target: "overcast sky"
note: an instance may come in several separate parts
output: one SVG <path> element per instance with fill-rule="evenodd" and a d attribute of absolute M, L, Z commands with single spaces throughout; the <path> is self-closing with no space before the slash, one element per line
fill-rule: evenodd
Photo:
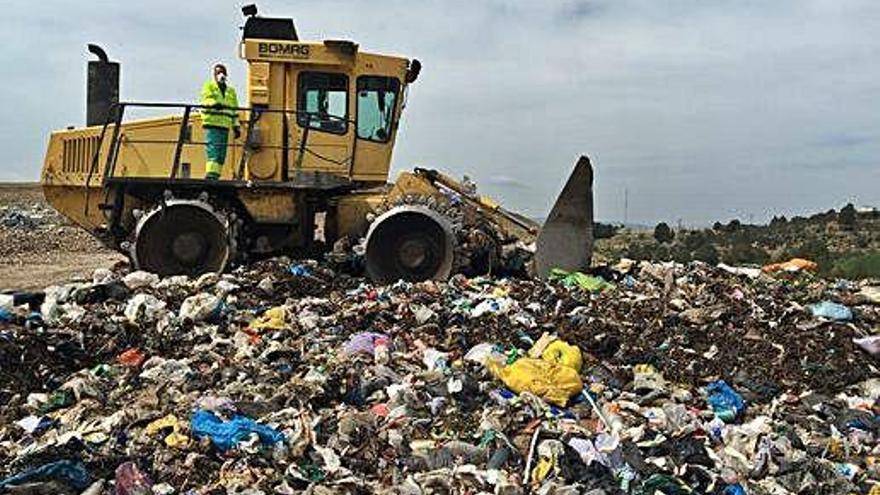
<path fill-rule="evenodd" d="M 469 173 L 485 192 L 530 215 L 545 215 L 579 154 L 589 154 L 596 169 L 597 217 L 608 222 L 624 220 L 624 190 L 629 192 L 628 221 L 646 223 L 664 221 L 700 224 L 737 217 L 761 221 L 777 214 L 792 215 L 839 207 L 847 202 L 880 205 L 880 2 L 869 0 L 720 0 L 416 1 L 412 0 L 334 1 L 265 1 L 258 2 L 262 15 L 294 17 L 301 39 L 346 38 L 359 42 L 362 50 L 398 54 L 421 59 L 425 69 L 412 89 L 392 162 L 396 172 L 417 165 L 443 169 L 455 175 Z M 4 1 L 0 21 L 0 103 L 4 113 L 0 129 L 0 179 L 36 180 L 50 130 L 84 123 L 86 42 L 99 42 L 122 67 L 123 100 L 193 101 L 214 60 L 228 61 L 232 83 L 244 87 L 244 67 L 236 55 L 241 23 L 240 2 L 206 1 Z"/>

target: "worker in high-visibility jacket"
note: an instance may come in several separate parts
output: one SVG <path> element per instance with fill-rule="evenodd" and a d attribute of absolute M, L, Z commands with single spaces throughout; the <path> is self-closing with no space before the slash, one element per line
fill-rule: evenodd
<path fill-rule="evenodd" d="M 221 176 L 228 148 L 229 131 L 233 130 L 235 139 L 239 139 L 241 134 L 238 110 L 238 102 L 235 90 L 227 84 L 227 68 L 222 64 L 218 63 L 213 66 L 213 77 L 203 85 L 200 96 L 200 105 L 206 107 L 201 109 L 202 117 L 202 126 L 204 130 L 206 141 L 206 179 L 218 180 Z"/>

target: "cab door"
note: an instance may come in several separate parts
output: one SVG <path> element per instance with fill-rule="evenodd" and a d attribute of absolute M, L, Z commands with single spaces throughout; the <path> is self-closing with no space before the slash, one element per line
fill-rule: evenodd
<path fill-rule="evenodd" d="M 387 177 L 399 116 L 399 102 L 401 90 L 400 80 L 395 77 L 365 74 L 358 76 L 355 82 L 356 100 L 356 138 L 353 174 L 355 180 L 370 181 L 384 181 Z"/>
<path fill-rule="evenodd" d="M 316 71 L 313 67 L 297 69 L 295 65 L 289 80 L 292 106 L 288 121 L 290 140 L 288 177 L 292 180 L 303 176 L 302 172 L 322 172 L 348 178 L 351 170 L 354 148 L 353 142 L 355 131 L 351 116 L 350 89 L 350 77 L 344 73 L 320 69 Z"/>

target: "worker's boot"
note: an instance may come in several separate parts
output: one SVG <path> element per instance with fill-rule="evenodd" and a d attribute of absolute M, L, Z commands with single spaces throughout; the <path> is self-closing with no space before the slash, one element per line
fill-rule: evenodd
<path fill-rule="evenodd" d="M 209 160 L 206 164 L 206 171 L 205 180 L 219 180 L 221 175 L 222 165 L 217 162 Z"/>

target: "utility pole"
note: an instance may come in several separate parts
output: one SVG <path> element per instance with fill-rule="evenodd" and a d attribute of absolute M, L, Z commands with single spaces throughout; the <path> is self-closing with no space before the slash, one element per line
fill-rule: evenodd
<path fill-rule="evenodd" d="M 624 226 L 625 228 L 628 224 L 628 188 L 624 187 Z"/>

